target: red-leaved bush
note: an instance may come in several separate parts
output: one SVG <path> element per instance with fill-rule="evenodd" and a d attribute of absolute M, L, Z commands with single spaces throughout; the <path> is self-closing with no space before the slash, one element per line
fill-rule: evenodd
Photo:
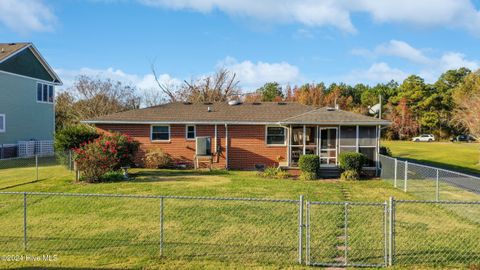
<path fill-rule="evenodd" d="M 120 134 L 114 134 L 110 136 L 103 135 L 93 141 L 82 143 L 79 148 L 74 149 L 75 154 L 74 158 L 78 169 L 81 173 L 82 179 L 87 182 L 100 182 L 102 176 L 109 172 L 118 170 L 122 167 L 132 165 L 135 153 L 138 151 L 139 143 L 128 136 Z"/>

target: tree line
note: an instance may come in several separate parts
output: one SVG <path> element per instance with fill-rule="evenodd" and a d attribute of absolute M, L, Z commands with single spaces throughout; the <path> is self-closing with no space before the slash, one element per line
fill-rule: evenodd
<path fill-rule="evenodd" d="M 81 120 L 121 111 L 136 109 L 142 106 L 154 106 L 168 102 L 223 102 L 233 99 L 240 99 L 246 102 L 261 102 L 282 101 L 293 102 L 320 107 L 338 105 L 340 109 L 368 115 L 370 107 L 378 103 L 382 97 L 382 118 L 390 120 L 392 124 L 383 134 L 387 139 L 407 139 L 419 133 L 431 133 L 442 139 L 458 134 L 469 133 L 480 138 L 480 70 L 473 72 L 465 68 L 445 71 L 434 83 L 426 83 L 424 79 L 417 75 L 411 75 L 402 82 L 392 81 L 371 86 L 364 84 L 351 85 L 343 83 L 309 83 L 293 86 L 289 85 L 282 87 L 279 83 L 269 82 L 253 92 L 247 93 L 242 92 L 235 74 L 223 68 L 212 75 L 184 82 L 180 85 L 164 85 L 158 78 L 154 69 L 152 70 L 158 87 L 141 93 L 134 86 L 120 82 L 83 76 L 78 77 L 73 86 L 57 95 L 56 100 L 56 119 L 57 129 L 77 123 Z"/>

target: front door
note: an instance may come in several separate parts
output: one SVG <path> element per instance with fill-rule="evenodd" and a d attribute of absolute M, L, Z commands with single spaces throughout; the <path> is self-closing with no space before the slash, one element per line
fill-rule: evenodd
<path fill-rule="evenodd" d="M 337 166 L 337 146 L 338 128 L 320 128 L 320 144 L 319 148 L 320 152 L 320 165 L 324 167 L 333 166 Z"/>

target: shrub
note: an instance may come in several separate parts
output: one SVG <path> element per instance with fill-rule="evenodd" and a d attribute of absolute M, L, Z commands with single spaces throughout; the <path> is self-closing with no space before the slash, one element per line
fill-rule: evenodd
<path fill-rule="evenodd" d="M 319 157 L 318 155 L 314 155 L 308 154 L 309 155 L 304 155 L 300 156 L 299 163 L 299 167 L 301 171 L 301 179 L 308 180 L 312 180 L 317 178 L 320 167 Z"/>
<path fill-rule="evenodd" d="M 281 179 L 285 179 L 290 177 L 290 174 L 282 169 L 278 167 L 267 167 L 264 171 L 260 173 L 260 176 L 266 178 Z"/>
<path fill-rule="evenodd" d="M 380 154 L 383 155 L 388 156 L 392 156 L 391 150 L 388 147 L 384 146 L 380 146 L 379 151 Z"/>
<path fill-rule="evenodd" d="M 354 181 L 359 179 L 359 175 L 357 171 L 353 170 L 344 170 L 346 171 L 342 172 L 340 179 L 346 181 Z"/>
<path fill-rule="evenodd" d="M 126 179 L 122 172 L 118 171 L 111 171 L 113 172 L 108 172 L 100 177 L 100 182 L 113 182 L 122 181 Z"/>
<path fill-rule="evenodd" d="M 56 132 L 54 145 L 56 150 L 61 151 L 65 151 L 80 147 L 81 144 L 85 142 L 89 142 L 99 137 L 99 134 L 92 128 L 88 126 L 84 125 L 71 125 L 73 126 L 68 126 Z"/>
<path fill-rule="evenodd" d="M 365 162 L 366 158 L 364 154 L 353 152 L 344 152 L 339 155 L 339 166 L 342 170 L 347 171 L 352 170 L 358 173 L 360 173 L 361 170 Z"/>
<path fill-rule="evenodd" d="M 301 180 L 308 181 L 317 179 L 317 173 L 307 172 L 301 172 L 300 177 Z"/>
<path fill-rule="evenodd" d="M 143 161 L 144 165 L 146 168 L 155 169 L 168 167 L 171 163 L 171 157 L 166 153 L 162 150 L 160 149 L 158 150 L 146 152 L 145 157 L 144 156 Z"/>
<path fill-rule="evenodd" d="M 81 172 L 82 180 L 89 182 L 97 182 L 102 181 L 102 176 L 109 172 L 118 170 L 124 166 L 129 166 L 133 164 L 134 155 L 138 149 L 139 144 L 131 138 L 127 136 L 119 134 L 115 134 L 111 136 L 101 136 L 91 142 L 87 143 L 85 142 L 73 151 L 75 151 L 74 159 L 77 165 L 77 169 Z"/>

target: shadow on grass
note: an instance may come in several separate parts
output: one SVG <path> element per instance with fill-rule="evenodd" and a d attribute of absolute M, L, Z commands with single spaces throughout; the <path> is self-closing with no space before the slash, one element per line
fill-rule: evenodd
<path fill-rule="evenodd" d="M 134 171 L 129 174 L 132 182 L 151 182 L 174 181 L 190 181 L 191 179 L 185 177 L 200 176 L 216 176 L 229 175 L 229 172 L 224 170 L 201 171 L 199 170 L 167 170 L 159 169 L 157 170 L 148 170 Z"/>

